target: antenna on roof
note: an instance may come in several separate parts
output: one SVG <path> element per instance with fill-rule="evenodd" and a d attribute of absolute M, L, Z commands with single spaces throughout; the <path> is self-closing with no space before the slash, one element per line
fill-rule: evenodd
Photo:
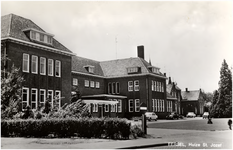
<path fill-rule="evenodd" d="M 117 58 L 117 34 L 115 37 L 116 49 L 116 60 Z"/>

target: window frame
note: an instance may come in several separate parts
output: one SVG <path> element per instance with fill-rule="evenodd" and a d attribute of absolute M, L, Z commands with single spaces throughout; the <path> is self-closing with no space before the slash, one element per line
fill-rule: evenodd
<path fill-rule="evenodd" d="M 46 75 L 46 58 L 44 57 L 40 57 L 40 74 L 42 75 Z M 44 68 L 42 70 L 42 64 Z M 45 63 L 43 64 L 42 62 L 43 62 Z M 45 73 L 42 72 L 43 70 L 44 72 Z M 41 60 L 45 60 L 43 61 Z"/>
<path fill-rule="evenodd" d="M 116 83 L 114 82 L 112 82 L 112 94 L 115 94 L 116 92 Z"/>
<path fill-rule="evenodd" d="M 135 80 L 134 83 L 134 91 L 139 91 L 140 90 L 139 81 L 140 80 Z M 137 83 L 138 83 L 138 84 L 137 85 Z"/>
<path fill-rule="evenodd" d="M 31 62 L 31 73 L 36 74 L 38 73 L 38 56 L 35 55 L 32 55 L 32 59 L 31 59 L 32 62 Z M 34 61 L 34 59 L 33 58 L 35 58 L 36 60 Z M 35 66 L 34 66 L 35 63 Z M 35 68 L 34 68 L 35 67 Z"/>
<path fill-rule="evenodd" d="M 56 97 L 58 92 L 58 99 L 59 97 L 58 106 L 59 110 L 61 107 L 61 91 L 59 90 L 55 90 L 55 95 Z M 54 104 L 53 103 L 53 105 L 54 105 Z"/>
<path fill-rule="evenodd" d="M 38 90 L 35 88 L 31 88 L 31 108 L 32 110 L 36 110 L 38 107 Z M 35 94 L 35 102 L 33 99 L 33 95 Z M 33 108 L 32 104 L 35 104 L 35 108 Z M 34 94 L 33 92 L 34 90 L 35 92 Z"/>
<path fill-rule="evenodd" d="M 26 108 L 29 104 L 29 88 L 23 87 L 22 88 L 22 109 L 23 111 L 27 109 Z M 24 90 L 26 90 L 26 101 L 24 101 L 24 93 L 25 95 Z M 23 104 L 26 103 L 25 109 L 24 110 Z"/>
<path fill-rule="evenodd" d="M 40 89 L 39 98 L 39 102 L 41 107 L 42 107 L 41 105 L 42 103 L 44 107 L 44 105 L 46 100 L 46 90 L 44 89 Z M 43 98 L 40 96 L 44 96 L 43 97 L 44 102 L 41 102 L 41 98 Z M 41 94 L 42 90 L 44 93 L 45 94 Z"/>
<path fill-rule="evenodd" d="M 23 68 L 23 72 L 25 72 L 29 73 L 29 67 L 30 69 L 29 61 L 30 63 L 30 58 L 29 54 L 23 53 L 23 64 L 22 62 L 23 67 L 21 68 Z M 27 56 L 27 59 L 24 58 L 24 56 Z M 26 67 L 27 68 L 24 67 L 25 65 Z"/>
<path fill-rule="evenodd" d="M 135 112 L 140 112 L 140 99 L 135 99 Z"/>
<path fill-rule="evenodd" d="M 55 77 L 61 77 L 61 61 L 59 60 L 55 60 Z M 58 62 L 58 67 L 57 65 Z M 58 71 L 58 76 L 57 74 Z"/>
<path fill-rule="evenodd" d="M 54 74 L 54 60 L 52 59 L 48 59 L 48 76 L 53 76 Z M 50 63 L 51 61 L 51 65 Z M 50 71 L 51 71 L 51 72 L 50 73 Z"/>
<path fill-rule="evenodd" d="M 94 81 L 90 81 L 90 86 L 91 88 L 95 88 L 95 82 Z"/>
<path fill-rule="evenodd" d="M 133 91 L 133 81 L 128 81 L 128 90 L 129 92 Z"/>
<path fill-rule="evenodd" d="M 78 86 L 78 79 L 77 78 L 73 78 L 73 85 Z"/>
<path fill-rule="evenodd" d="M 49 101 L 50 99 L 49 100 L 50 97 L 51 96 L 51 102 L 48 103 L 50 103 L 52 108 L 53 108 L 53 90 L 48 90 L 47 93 L 47 97 Z M 50 93 L 51 91 L 51 94 Z"/>
<path fill-rule="evenodd" d="M 109 112 L 109 104 L 105 104 L 105 112 Z"/>
<path fill-rule="evenodd" d="M 95 84 L 95 86 L 98 90 L 100 87 L 100 82 L 96 81 Z"/>
<path fill-rule="evenodd" d="M 84 85 L 85 87 L 89 87 L 89 80 L 84 80 Z"/>
<path fill-rule="evenodd" d="M 122 112 L 122 100 L 120 99 L 118 100 L 116 101 L 118 101 L 117 106 L 117 112 Z"/>
<path fill-rule="evenodd" d="M 116 94 L 120 94 L 120 83 L 118 82 L 116 82 Z"/>
<path fill-rule="evenodd" d="M 134 112 L 134 103 L 133 99 L 129 99 L 128 103 L 129 105 L 129 112 Z M 132 105 L 131 106 L 131 104 L 132 104 Z"/>

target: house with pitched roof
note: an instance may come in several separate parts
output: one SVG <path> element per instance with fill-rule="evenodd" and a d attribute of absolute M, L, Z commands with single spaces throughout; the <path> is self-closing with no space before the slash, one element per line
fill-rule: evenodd
<path fill-rule="evenodd" d="M 22 86 L 22 99 L 20 107 L 23 110 L 25 110 L 27 105 L 31 106 L 32 109 L 36 109 L 43 106 L 47 98 L 53 107 L 56 105 L 60 107 L 64 104 L 69 102 L 70 96 L 71 84 L 71 70 L 72 56 L 75 54 L 55 39 L 53 34 L 49 33 L 45 31 L 31 20 L 13 14 L 9 14 L 1 17 L 1 51 L 2 57 L 7 58 L 4 63 L 5 65 L 1 68 L 3 71 L 10 70 L 13 63 L 15 67 L 20 68 L 20 73 L 24 77 L 25 81 Z M 54 102 L 56 96 L 59 100 Z"/>
<path fill-rule="evenodd" d="M 181 106 L 181 113 L 186 116 L 188 112 L 193 112 L 197 115 L 202 115 L 204 111 L 204 103 L 203 94 L 201 89 L 197 90 L 188 90 L 188 88 L 186 88 L 186 90 L 181 92 L 182 97 Z"/>
<path fill-rule="evenodd" d="M 181 90 L 177 85 L 177 83 L 171 81 L 171 77 L 169 77 L 167 86 L 166 90 L 167 94 L 167 104 L 168 112 L 178 112 L 176 113 L 181 114 L 181 111 L 180 110 L 182 97 L 181 94 Z"/>
<path fill-rule="evenodd" d="M 129 118 L 135 116 L 141 116 L 140 105 L 144 102 L 147 106 L 148 111 L 153 111 L 157 113 L 160 118 L 165 118 L 167 110 L 166 105 L 166 76 L 160 72 L 158 67 L 153 66 L 144 59 L 144 46 L 138 46 L 138 57 L 126 58 L 100 62 L 84 58 L 73 56 L 72 65 L 72 75 L 73 85 L 77 85 L 82 95 L 82 99 L 84 99 L 87 103 L 89 99 L 90 109 L 93 114 L 97 114 L 97 116 L 112 116 L 125 117 Z"/>

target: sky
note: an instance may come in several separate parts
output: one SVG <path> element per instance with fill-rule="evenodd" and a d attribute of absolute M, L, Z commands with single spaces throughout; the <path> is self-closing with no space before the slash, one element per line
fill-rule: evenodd
<path fill-rule="evenodd" d="M 233 3 L 230 1 L 68 1 L 1 1 L 1 16 L 12 13 L 31 20 L 48 33 L 55 34 L 54 38 L 79 56 L 99 61 L 120 59 L 133 57 L 137 57 L 137 46 L 144 45 L 145 56 L 145 60 L 151 60 L 153 66 L 159 67 L 161 72 L 166 74 L 171 77 L 173 82 L 176 82 L 181 89 L 198 90 L 200 88 L 206 92 L 212 92 L 218 89 L 218 83 L 220 79 L 220 69 L 225 58 L 229 68 L 232 67 L 233 34 L 232 27 L 232 10 Z"/>

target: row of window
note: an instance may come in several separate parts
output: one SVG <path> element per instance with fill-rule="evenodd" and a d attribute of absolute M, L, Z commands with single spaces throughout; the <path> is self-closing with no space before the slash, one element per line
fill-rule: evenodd
<path fill-rule="evenodd" d="M 111 82 L 113 83 L 108 83 L 108 94 L 120 94 L 120 86 L 119 82 Z"/>
<path fill-rule="evenodd" d="M 155 112 L 165 112 L 165 109 L 164 100 L 160 99 L 152 99 L 152 110 Z"/>
<path fill-rule="evenodd" d="M 172 101 L 167 101 L 167 112 L 172 112 L 173 108 L 172 110 Z"/>
<path fill-rule="evenodd" d="M 52 37 L 48 35 L 40 33 L 35 31 L 31 31 L 30 34 L 30 38 L 34 40 L 49 44 L 52 44 Z"/>
<path fill-rule="evenodd" d="M 36 74 L 38 74 L 38 69 L 40 75 L 46 75 L 46 72 L 47 71 L 49 76 L 54 76 L 54 60 L 52 59 L 48 59 L 48 68 L 46 71 L 46 59 L 45 57 L 40 57 L 39 60 L 39 66 L 38 63 L 38 56 L 32 55 L 31 58 L 31 73 Z M 24 53 L 23 56 L 23 64 L 22 68 L 23 72 L 25 72 L 29 73 L 30 63 L 30 55 Z M 61 61 L 57 60 L 55 60 L 55 76 L 57 77 L 61 77 Z"/>
<path fill-rule="evenodd" d="M 128 91 L 139 91 L 139 80 L 134 80 L 136 81 L 128 81 Z"/>
<path fill-rule="evenodd" d="M 107 112 L 122 112 L 122 100 L 114 100 L 119 102 L 118 103 L 114 105 L 105 104 L 104 107 L 104 111 Z M 92 104 L 92 112 L 98 112 L 98 104 Z M 90 108 L 91 108 L 89 104 L 89 112 L 91 112 Z"/>
<path fill-rule="evenodd" d="M 152 91 L 164 92 L 164 83 L 163 82 L 155 81 L 152 80 Z"/>
<path fill-rule="evenodd" d="M 132 100 L 134 99 L 129 99 L 128 103 L 129 101 L 129 106 L 128 104 L 129 108 L 129 112 L 135 112 L 133 111 L 138 112 L 140 111 L 140 100 L 138 99 Z"/>
<path fill-rule="evenodd" d="M 54 90 L 56 91 L 51 90 L 47 90 L 47 96 L 46 94 L 46 90 L 44 89 L 40 89 L 32 88 L 30 89 L 26 87 L 23 87 L 22 90 L 22 110 L 25 110 L 28 105 L 29 107 L 29 105 L 31 101 L 31 109 L 36 109 L 40 107 L 43 107 L 45 103 L 46 99 L 49 100 L 50 103 L 52 108 L 56 106 L 56 107 L 60 108 L 61 102 L 60 100 L 61 96 L 61 91 L 59 90 Z M 55 91 L 55 96 L 54 94 Z M 30 91 L 31 89 L 31 93 Z M 32 94 L 29 94 L 30 93 Z"/>
<path fill-rule="evenodd" d="M 95 81 L 97 82 L 94 81 L 84 80 L 84 85 L 85 87 L 98 88 L 99 90 L 100 86 L 100 82 Z M 73 85 L 78 85 L 78 79 L 74 78 L 73 79 Z"/>

